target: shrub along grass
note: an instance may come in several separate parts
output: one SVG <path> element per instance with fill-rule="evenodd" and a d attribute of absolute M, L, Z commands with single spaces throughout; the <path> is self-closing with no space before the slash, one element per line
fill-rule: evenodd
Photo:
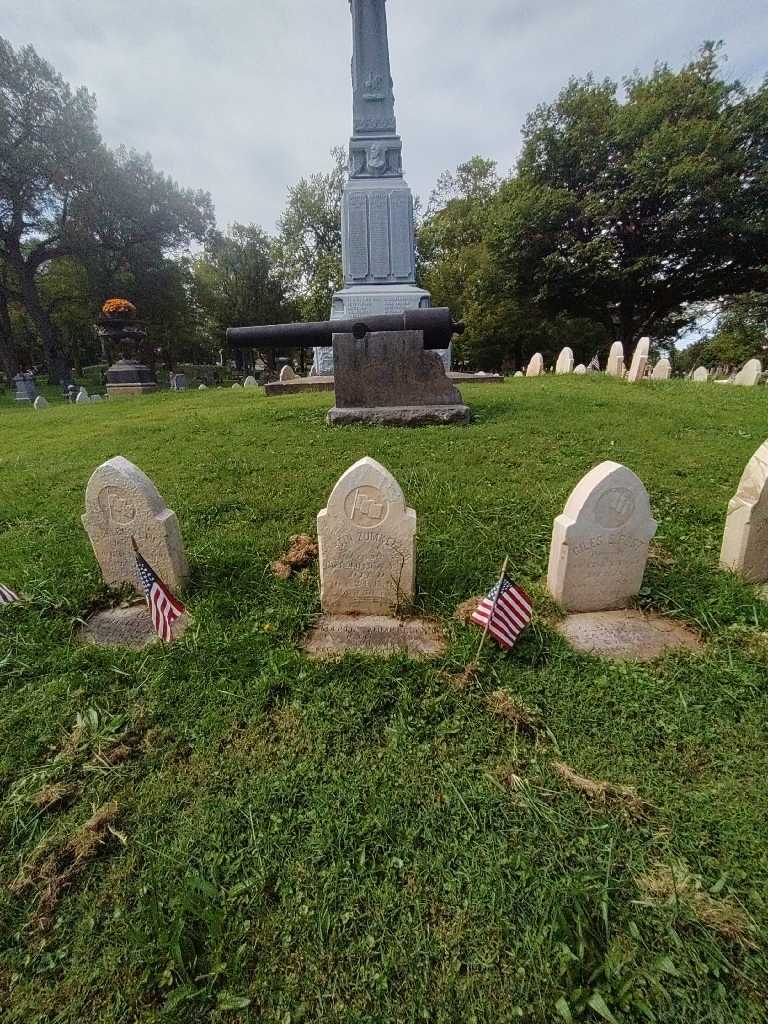
<path fill-rule="evenodd" d="M 756 1022 L 765 1020 L 768 844 L 766 805 L 768 606 L 756 591 L 716 568 L 725 511 L 747 461 L 768 434 L 766 391 L 675 383 L 633 386 L 608 379 L 548 378 L 464 389 L 477 417 L 470 429 L 324 429 L 328 394 L 269 401 L 257 393 L 212 390 L 34 413 L 6 402 L 0 414 L 0 581 L 25 592 L 30 605 L 0 609 L 0 1012 L 9 1024 L 97 1022 L 550 1022 L 557 1021 Z M 318 610 L 316 569 L 283 582 L 268 571 L 294 533 L 308 532 L 340 473 L 364 454 L 377 458 L 398 478 L 418 516 L 418 604 L 445 623 L 450 647 L 436 664 L 351 656 L 336 664 L 308 663 L 298 645 Z M 646 482 L 660 526 L 640 603 L 693 624 L 706 640 L 702 653 L 679 652 L 651 665 L 613 664 L 572 652 L 551 627 L 557 613 L 542 590 L 552 523 L 579 477 L 604 458 L 624 462 Z M 79 521 L 87 479 L 97 464 L 120 453 L 147 471 L 178 515 L 194 572 L 187 598 L 195 622 L 179 644 L 137 653 L 82 648 L 74 640 L 78 620 L 109 601 Z M 478 633 L 452 618 L 457 603 L 490 587 L 506 554 L 515 577 L 535 595 L 538 619 L 511 655 L 487 646 L 477 678 L 462 689 L 458 676 L 473 656 Z M 639 799 L 593 799 L 553 766 L 561 761 L 586 778 L 635 788 Z"/>

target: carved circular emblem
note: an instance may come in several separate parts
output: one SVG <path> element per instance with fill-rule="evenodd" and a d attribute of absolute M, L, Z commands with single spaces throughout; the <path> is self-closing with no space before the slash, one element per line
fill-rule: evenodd
<path fill-rule="evenodd" d="M 345 503 L 345 512 L 352 523 L 361 528 L 369 529 L 379 526 L 387 517 L 389 510 L 389 503 L 381 491 L 375 487 L 367 485 L 352 490 L 347 496 Z"/>
<path fill-rule="evenodd" d="M 631 490 L 627 488 L 614 488 L 602 495 L 598 501 L 595 512 L 595 518 L 598 524 L 606 528 L 616 529 L 626 524 L 634 514 L 636 505 L 635 498 Z"/>
<path fill-rule="evenodd" d="M 98 504 L 107 522 L 119 526 L 130 526 L 136 518 L 136 510 L 131 501 L 120 488 L 109 486 L 102 489 L 98 496 Z"/>

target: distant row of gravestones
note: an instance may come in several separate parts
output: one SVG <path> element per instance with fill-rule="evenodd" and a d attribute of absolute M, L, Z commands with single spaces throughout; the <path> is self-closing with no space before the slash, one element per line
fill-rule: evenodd
<path fill-rule="evenodd" d="M 626 379 L 631 383 L 636 383 L 648 377 L 653 380 L 662 381 L 669 380 L 672 376 L 672 366 L 668 358 L 661 358 L 651 371 L 649 367 L 650 339 L 642 338 L 636 347 L 629 370 L 626 370 L 623 344 L 619 341 L 615 342 L 611 348 L 605 372 L 609 376 Z M 754 386 L 760 383 L 763 373 L 762 365 L 759 359 L 752 359 L 731 379 L 716 380 L 720 384 L 731 383 L 743 386 Z M 574 367 L 575 360 L 573 351 L 566 346 L 561 352 L 554 368 L 555 375 L 577 374 L 582 375 L 592 372 L 584 363 Z M 546 373 L 542 353 L 536 353 L 530 361 L 524 375 L 520 370 L 515 376 L 537 377 Z M 714 378 L 705 367 L 699 367 L 690 375 L 693 382 L 706 383 Z M 598 368 L 594 367 L 594 372 L 600 372 Z"/>
<path fill-rule="evenodd" d="M 415 598 L 417 514 L 408 506 L 398 481 L 379 463 L 367 456 L 354 464 L 340 478 L 317 519 L 322 607 L 327 616 L 393 616 L 412 605 Z M 649 494 L 639 478 L 625 466 L 606 461 L 590 471 L 575 488 L 554 525 L 548 571 L 548 590 L 561 607 L 572 612 L 607 611 L 627 608 L 640 591 L 656 523 L 651 514 Z M 132 540 L 167 585 L 177 594 L 189 579 L 189 568 L 176 515 L 168 509 L 154 484 L 139 468 L 120 456 L 100 465 L 88 482 L 83 522 L 107 586 L 116 587 L 128 584 L 140 592 Z M 728 511 L 720 567 L 738 573 L 751 583 L 768 582 L 768 440 L 749 462 Z"/>

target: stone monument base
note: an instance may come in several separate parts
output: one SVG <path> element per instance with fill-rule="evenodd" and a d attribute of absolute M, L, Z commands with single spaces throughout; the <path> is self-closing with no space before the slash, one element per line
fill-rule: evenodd
<path fill-rule="evenodd" d="M 105 647 L 127 648 L 133 650 L 142 650 L 159 639 L 153 625 L 152 619 L 146 603 L 142 602 L 98 612 L 92 615 L 79 631 L 79 638 L 82 643 Z M 174 639 L 179 639 L 185 631 L 189 622 L 189 617 L 186 613 L 173 624 Z"/>
<path fill-rule="evenodd" d="M 133 383 L 129 384 L 107 384 L 106 388 L 107 394 L 110 398 L 131 397 L 154 393 L 159 390 L 159 386 L 155 383 Z"/>
<path fill-rule="evenodd" d="M 445 642 L 442 632 L 436 623 L 419 619 L 403 620 L 382 616 L 351 616 L 322 616 L 305 644 L 305 651 L 311 658 L 329 658 L 342 656 L 348 652 L 359 652 L 388 657 L 400 653 L 405 653 L 414 658 L 433 658 L 442 655 L 445 649 Z"/>
<path fill-rule="evenodd" d="M 293 394 L 324 392 L 334 392 L 335 384 L 333 376 L 310 376 L 310 377 L 271 382 L 264 385 L 264 391 L 267 396 L 272 397 Z"/>
<path fill-rule="evenodd" d="M 326 423 L 330 426 L 345 426 L 357 424 L 365 424 L 375 426 L 389 426 L 412 427 L 428 425 L 468 425 L 470 421 L 470 410 L 467 405 L 455 405 L 376 407 L 344 408 L 333 407 L 326 416 Z"/>
<path fill-rule="evenodd" d="M 621 661 L 651 661 L 662 656 L 668 651 L 678 649 L 698 650 L 702 644 L 697 634 L 683 624 L 654 614 L 648 614 L 635 610 L 571 614 L 557 625 L 557 629 L 576 651 Z"/>

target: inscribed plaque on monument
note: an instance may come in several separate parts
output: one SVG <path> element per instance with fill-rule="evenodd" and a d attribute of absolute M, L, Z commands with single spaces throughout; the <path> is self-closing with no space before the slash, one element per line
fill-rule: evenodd
<path fill-rule="evenodd" d="M 189 569 L 176 516 L 166 505 L 152 481 L 137 467 L 123 457 L 116 457 L 98 467 L 91 477 L 86 489 L 86 511 L 82 521 L 102 571 L 104 582 L 114 588 L 128 583 L 139 593 L 144 593 L 137 574 L 136 560 L 131 541 L 135 539 L 140 552 L 172 592 L 178 593 L 189 576 Z"/>
<path fill-rule="evenodd" d="M 369 270 L 368 219 L 367 196 L 363 193 L 354 193 L 349 197 L 346 228 L 347 246 L 346 251 L 349 263 L 349 273 L 352 278 L 364 280 L 368 276 Z"/>
<path fill-rule="evenodd" d="M 413 602 L 415 591 L 415 555 L 416 511 L 407 507 L 402 490 L 393 476 L 375 460 L 365 456 L 342 475 L 329 498 L 327 507 L 318 514 L 318 534 L 322 609 L 327 614 L 391 615 Z"/>
<path fill-rule="evenodd" d="M 368 199 L 369 215 L 368 219 L 369 228 L 370 272 L 374 279 L 385 280 L 390 277 L 389 208 L 387 193 L 382 191 L 371 192 Z"/>
<path fill-rule="evenodd" d="M 596 467 L 582 479 L 569 498 L 563 514 L 555 520 L 548 572 L 548 588 L 555 600 L 569 611 L 582 612 L 624 609 L 640 591 L 647 561 L 650 542 L 658 527 L 651 514 L 649 496 L 643 484 L 634 473 L 624 466 L 608 461 Z"/>
<path fill-rule="evenodd" d="M 400 191 L 391 193 L 390 200 L 392 273 L 394 277 L 410 280 L 413 273 L 413 233 L 411 199 L 409 193 Z"/>

